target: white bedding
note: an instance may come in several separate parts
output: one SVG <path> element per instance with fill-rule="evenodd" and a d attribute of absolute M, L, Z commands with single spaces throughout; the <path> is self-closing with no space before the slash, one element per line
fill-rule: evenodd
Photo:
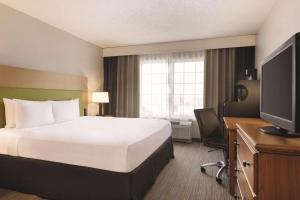
<path fill-rule="evenodd" d="M 23 157 L 50 161 L 89 167 L 118 172 L 130 172 L 138 166 L 156 150 L 171 134 L 171 126 L 168 121 L 155 119 L 125 118 L 99 117 L 81 117 L 76 120 L 44 126 L 20 129 L 15 128 L 11 129 L 4 128 L 0 130 L 0 154 L 4 154 Z"/>

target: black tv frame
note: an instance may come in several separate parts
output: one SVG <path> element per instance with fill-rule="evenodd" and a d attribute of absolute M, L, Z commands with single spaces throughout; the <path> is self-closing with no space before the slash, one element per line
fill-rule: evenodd
<path fill-rule="evenodd" d="M 263 69 L 264 65 L 270 61 L 286 49 L 292 46 L 293 55 L 292 68 L 293 66 L 292 73 L 292 120 L 288 120 L 283 118 L 266 113 L 262 111 L 262 105 L 263 103 L 262 98 L 262 94 L 263 82 L 262 80 L 260 89 L 261 95 L 260 96 L 261 101 L 260 108 L 260 114 L 261 118 L 272 123 L 277 129 L 273 134 L 281 134 L 279 133 L 286 134 L 286 133 L 293 134 L 300 134 L 300 33 L 296 33 L 272 53 L 265 59 L 262 65 L 261 72 L 261 79 L 263 80 Z M 261 131 L 272 133 L 272 129 L 271 131 L 269 126 Z"/>

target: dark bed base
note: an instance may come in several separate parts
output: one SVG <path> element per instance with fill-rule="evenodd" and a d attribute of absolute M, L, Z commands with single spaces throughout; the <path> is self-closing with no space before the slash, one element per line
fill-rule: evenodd
<path fill-rule="evenodd" d="M 4 155 L 0 155 L 0 187 L 14 190 L 25 193 L 34 194 L 43 198 L 59 200 L 108 200 L 112 199 L 123 200 L 130 200 L 143 199 L 146 192 L 151 186 L 160 172 L 169 161 L 170 159 L 174 157 L 172 139 L 168 138 L 157 150 L 138 167 L 129 173 L 122 173 L 103 170 L 60 163 Z"/>

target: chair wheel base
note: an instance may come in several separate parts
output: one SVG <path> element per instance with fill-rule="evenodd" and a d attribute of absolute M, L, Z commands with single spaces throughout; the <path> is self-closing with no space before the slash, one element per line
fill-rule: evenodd
<path fill-rule="evenodd" d="M 220 178 L 216 178 L 216 182 L 219 184 L 222 184 L 222 179 Z"/>
<path fill-rule="evenodd" d="M 204 167 L 200 167 L 202 173 L 206 173 L 206 171 Z"/>

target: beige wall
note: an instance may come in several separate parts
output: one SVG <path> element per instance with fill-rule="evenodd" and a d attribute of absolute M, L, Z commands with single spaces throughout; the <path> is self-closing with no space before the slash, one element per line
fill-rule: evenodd
<path fill-rule="evenodd" d="M 277 0 L 268 17 L 264 23 L 261 27 L 257 35 L 256 46 L 256 67 L 260 70 L 261 65 L 264 59 L 273 51 L 283 43 L 290 37 L 295 33 L 300 31 L 300 21 L 299 23 L 300 15 L 300 0 Z"/>
<path fill-rule="evenodd" d="M 101 48 L 89 43 L 29 16 L 6 6 L 0 3 L 0 64 L 4 65 L 35 69 L 41 70 L 58 72 L 77 75 L 83 75 L 88 77 L 88 90 L 93 91 L 102 88 L 103 81 L 102 50 Z M 89 112 L 92 114 L 97 111 L 97 106 L 93 105 L 89 105 Z"/>
<path fill-rule="evenodd" d="M 220 48 L 240 47 L 245 46 L 255 46 L 255 35 L 248 35 L 246 36 L 226 37 L 222 38 L 204 39 L 184 41 L 175 42 L 161 43 L 142 45 L 137 45 L 121 47 L 105 48 L 103 50 L 103 56 L 106 57 L 112 56 L 129 55 L 155 54 L 164 53 L 170 53 L 188 51 L 193 51 L 209 49 Z"/>

